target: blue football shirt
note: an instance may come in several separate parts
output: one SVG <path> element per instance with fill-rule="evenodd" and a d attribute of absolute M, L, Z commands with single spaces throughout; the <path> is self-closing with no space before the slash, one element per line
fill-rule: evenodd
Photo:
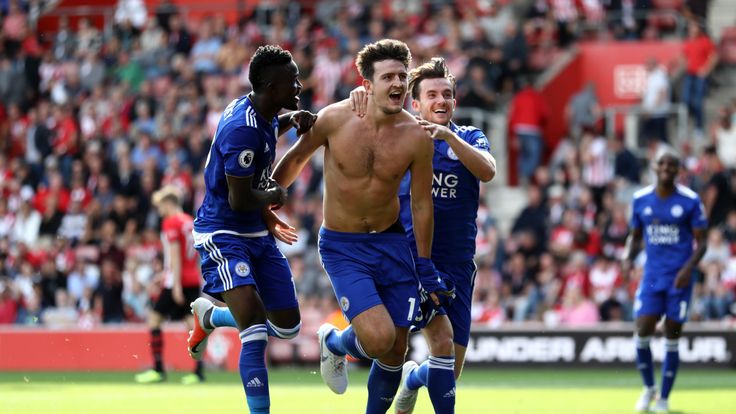
<path fill-rule="evenodd" d="M 242 234 L 260 232 L 266 229 L 260 209 L 238 214 L 231 209 L 228 200 L 228 187 L 225 175 L 240 177 L 253 176 L 253 188 L 261 190 L 266 189 L 275 157 L 276 139 L 278 132 L 278 117 L 267 120 L 257 113 L 253 107 L 249 97 L 244 96 L 232 101 L 226 108 L 221 117 L 205 164 L 204 175 L 206 193 L 202 204 L 198 210 L 194 224 L 194 230 L 198 233 L 213 233 L 219 231 L 228 231 Z"/>
<path fill-rule="evenodd" d="M 472 260 L 475 254 L 475 242 L 477 231 L 476 219 L 479 202 L 479 180 L 460 162 L 448 143 L 438 139 L 434 144 L 433 167 L 433 184 L 432 191 L 434 207 L 434 236 L 432 252 L 432 259 L 437 262 L 461 262 Z M 411 210 L 410 187 L 411 176 L 408 172 L 402 180 L 399 195 L 401 208 L 400 217 L 416 257 L 416 246 L 413 230 Z M 489 141 L 482 131 L 472 126 L 461 126 L 451 123 L 449 127 L 453 132 L 470 145 L 483 151 L 490 151 Z"/>
<path fill-rule="evenodd" d="M 641 285 L 643 289 L 649 289 L 662 290 L 671 287 L 677 273 L 693 254 L 694 248 L 693 229 L 703 229 L 707 227 L 707 221 L 704 209 L 699 197 L 693 190 L 681 185 L 676 185 L 676 189 L 669 197 L 662 199 L 655 193 L 655 186 L 651 185 L 638 191 L 634 195 L 631 221 L 630 226 L 635 229 L 641 229 L 643 234 L 646 257 L 643 279 Z"/>

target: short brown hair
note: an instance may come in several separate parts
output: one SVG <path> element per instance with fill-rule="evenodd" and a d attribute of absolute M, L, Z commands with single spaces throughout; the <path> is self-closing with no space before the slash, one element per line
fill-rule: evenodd
<path fill-rule="evenodd" d="M 453 98 L 455 95 L 456 78 L 450 73 L 445 61 L 443 57 L 434 57 L 429 61 L 411 70 L 409 74 L 409 80 L 408 87 L 413 99 L 418 100 L 420 93 L 419 85 L 423 79 L 445 78 L 451 83 Z"/>
<path fill-rule="evenodd" d="M 180 207 L 181 203 L 181 192 L 179 188 L 172 185 L 167 185 L 156 191 L 152 196 L 152 201 L 153 205 L 157 207 L 165 202 L 169 202 Z"/>
<path fill-rule="evenodd" d="M 364 46 L 362 50 L 357 54 L 356 65 L 362 77 L 368 80 L 372 80 L 374 73 L 374 63 L 379 61 L 388 60 L 396 60 L 402 62 L 407 69 L 411 62 L 411 53 L 407 45 L 402 41 L 391 39 L 384 39 Z"/>

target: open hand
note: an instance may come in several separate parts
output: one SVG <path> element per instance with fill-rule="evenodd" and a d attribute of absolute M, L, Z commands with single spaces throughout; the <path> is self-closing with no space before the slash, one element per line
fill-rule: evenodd
<path fill-rule="evenodd" d="M 291 245 L 298 240 L 296 229 L 283 220 L 272 210 L 268 210 L 264 215 L 264 221 L 270 233 L 274 235 L 275 238 L 289 245 Z"/>
<path fill-rule="evenodd" d="M 415 117 L 418 122 L 432 139 L 437 140 L 445 140 L 452 135 L 452 131 L 445 126 L 432 123 L 425 120 L 419 117 Z"/>
<path fill-rule="evenodd" d="M 350 92 L 350 102 L 351 110 L 356 113 L 357 117 L 363 117 L 366 115 L 368 102 L 368 94 L 366 90 L 361 86 L 354 89 Z"/>

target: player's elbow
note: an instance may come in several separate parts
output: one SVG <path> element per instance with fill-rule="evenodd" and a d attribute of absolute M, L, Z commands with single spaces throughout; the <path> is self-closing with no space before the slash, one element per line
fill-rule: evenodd
<path fill-rule="evenodd" d="M 495 165 L 491 164 L 490 163 L 487 167 L 482 170 L 480 176 L 477 178 L 481 181 L 485 183 L 489 182 L 495 177 L 496 173 L 496 169 Z"/>

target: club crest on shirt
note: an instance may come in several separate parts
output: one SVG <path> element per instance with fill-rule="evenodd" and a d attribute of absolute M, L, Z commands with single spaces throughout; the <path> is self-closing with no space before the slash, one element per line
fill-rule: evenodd
<path fill-rule="evenodd" d="M 451 147 L 448 147 L 447 154 L 448 158 L 449 158 L 453 160 L 458 160 L 458 159 L 457 155 L 456 155 Z"/>
<path fill-rule="evenodd" d="M 254 157 L 254 152 L 251 150 L 244 150 L 239 154 L 238 159 L 239 164 L 242 168 L 246 168 L 250 167 L 253 161 Z"/>
<path fill-rule="evenodd" d="M 347 297 L 344 296 L 340 298 L 340 305 L 343 312 L 347 312 L 349 309 L 350 303 Z"/>
<path fill-rule="evenodd" d="M 238 262 L 235 266 L 235 270 L 236 274 L 242 277 L 247 277 L 250 273 L 250 268 L 248 264 L 244 262 Z"/>
<path fill-rule="evenodd" d="M 683 212 L 684 212 L 683 207 L 677 204 L 671 208 L 671 213 L 673 217 L 677 218 L 681 216 L 682 216 Z"/>

